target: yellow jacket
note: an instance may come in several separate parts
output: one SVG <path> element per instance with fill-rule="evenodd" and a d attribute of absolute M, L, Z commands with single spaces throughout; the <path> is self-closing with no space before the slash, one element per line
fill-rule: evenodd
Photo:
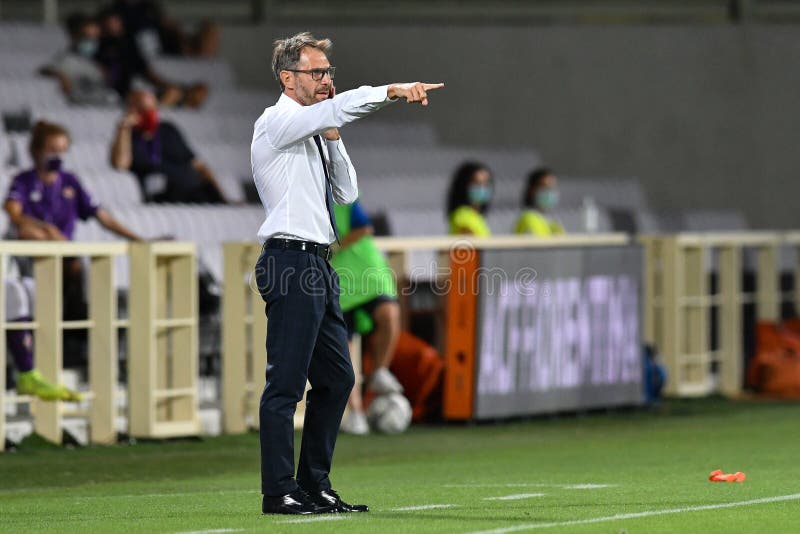
<path fill-rule="evenodd" d="M 562 224 L 556 220 L 547 218 L 541 211 L 530 209 L 526 209 L 520 216 L 517 222 L 515 230 L 516 234 L 529 234 L 541 237 L 547 237 L 565 234 L 565 230 Z"/>
<path fill-rule="evenodd" d="M 460 234 L 466 229 L 473 235 L 479 237 L 489 237 L 491 232 L 482 214 L 471 206 L 465 205 L 454 210 L 450 216 L 450 228 L 449 230 L 451 235 Z"/>

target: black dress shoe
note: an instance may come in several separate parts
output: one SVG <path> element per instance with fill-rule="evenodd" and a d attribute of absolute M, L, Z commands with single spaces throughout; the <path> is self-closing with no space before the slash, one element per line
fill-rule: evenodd
<path fill-rule="evenodd" d="M 308 494 L 300 489 L 298 489 L 288 494 L 275 497 L 263 496 L 262 503 L 262 514 L 297 514 L 302 515 L 326 513 L 333 511 L 331 505 L 319 505 L 310 499 Z"/>
<path fill-rule="evenodd" d="M 322 507 L 328 506 L 331 512 L 345 513 L 356 512 L 369 512 L 369 507 L 363 504 L 353 505 L 344 502 L 335 491 L 331 489 L 327 489 L 316 492 L 312 492 L 308 494 L 311 501 Z"/>

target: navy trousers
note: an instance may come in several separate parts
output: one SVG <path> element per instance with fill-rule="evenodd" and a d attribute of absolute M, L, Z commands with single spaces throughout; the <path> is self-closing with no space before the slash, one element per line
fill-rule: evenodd
<path fill-rule="evenodd" d="M 354 384 L 354 374 L 349 354 L 347 333 L 339 303 L 339 282 L 337 274 L 325 259 L 305 251 L 264 249 L 256 265 L 256 280 L 265 305 L 267 320 L 266 348 L 267 352 L 266 383 L 260 402 L 260 428 L 262 493 L 267 496 L 278 496 L 294 491 L 298 486 L 309 492 L 332 488 L 329 477 L 336 440 L 343 413 Z M 306 411 L 297 474 L 295 479 L 293 420 L 297 404 L 302 398 L 307 379 L 312 386 L 306 397 Z"/>

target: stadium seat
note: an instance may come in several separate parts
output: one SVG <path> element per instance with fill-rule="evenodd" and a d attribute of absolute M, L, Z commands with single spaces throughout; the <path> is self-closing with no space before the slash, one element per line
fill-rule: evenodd
<path fill-rule="evenodd" d="M 56 51 L 64 49 L 67 45 L 67 38 L 63 31 L 58 27 L 30 23 L 12 22 L 1 22 L 0 27 L 0 50 L 6 51 L 13 50 L 34 54 L 44 58 L 51 58 Z"/>
<path fill-rule="evenodd" d="M 135 176 L 131 173 L 112 170 L 103 170 L 101 171 L 86 171 L 81 173 L 79 177 L 83 186 L 99 204 L 110 209 L 121 207 L 129 207 L 142 204 L 143 200 L 140 186 Z"/>
<path fill-rule="evenodd" d="M 749 225 L 744 215 L 740 211 L 726 210 L 698 210 L 684 213 L 683 218 L 683 230 L 688 231 L 700 232 L 709 231 L 743 231 L 749 229 Z"/>
<path fill-rule="evenodd" d="M 520 209 L 516 208 L 506 209 L 492 208 L 486 218 L 493 235 L 502 235 L 513 234 L 515 225 L 520 213 Z"/>
<path fill-rule="evenodd" d="M 0 111 L 5 112 L 26 110 L 31 111 L 35 116 L 45 110 L 64 109 L 68 104 L 55 81 L 44 77 L 36 78 L 29 76 L 23 76 L 0 72 Z M 0 65 L 3 65 L 2 60 L 0 58 Z"/>
<path fill-rule="evenodd" d="M 156 57 L 151 62 L 153 69 L 168 80 L 172 80 L 182 83 L 205 82 L 212 88 L 219 87 L 232 87 L 235 82 L 233 71 L 228 63 L 222 60 L 177 58 L 167 57 Z"/>

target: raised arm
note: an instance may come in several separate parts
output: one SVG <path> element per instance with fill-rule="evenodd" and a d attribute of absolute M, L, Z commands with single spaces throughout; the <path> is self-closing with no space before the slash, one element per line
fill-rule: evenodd
<path fill-rule="evenodd" d="M 332 128 L 338 128 L 376 111 L 395 99 L 401 98 L 410 103 L 417 102 L 427 105 L 427 91 L 440 88 L 444 84 L 426 84 L 417 82 L 409 84 L 398 84 L 376 87 L 365 86 L 338 94 L 335 98 L 326 100 L 310 106 L 299 106 L 273 109 L 267 117 L 265 123 L 265 138 L 277 149 L 282 149 Z"/>
<path fill-rule="evenodd" d="M 110 158 L 111 164 L 115 169 L 122 170 L 129 170 L 133 164 L 132 147 L 132 129 L 138 120 L 138 115 L 132 111 L 128 111 L 118 125 L 116 131 L 110 150 Z"/>
<path fill-rule="evenodd" d="M 267 117 L 265 123 L 265 133 L 267 141 L 277 149 L 282 149 L 332 128 L 338 128 L 376 111 L 390 102 L 387 93 L 387 87 L 374 87 L 365 86 L 339 94 L 336 98 L 325 100 L 313 105 L 274 108 Z"/>

